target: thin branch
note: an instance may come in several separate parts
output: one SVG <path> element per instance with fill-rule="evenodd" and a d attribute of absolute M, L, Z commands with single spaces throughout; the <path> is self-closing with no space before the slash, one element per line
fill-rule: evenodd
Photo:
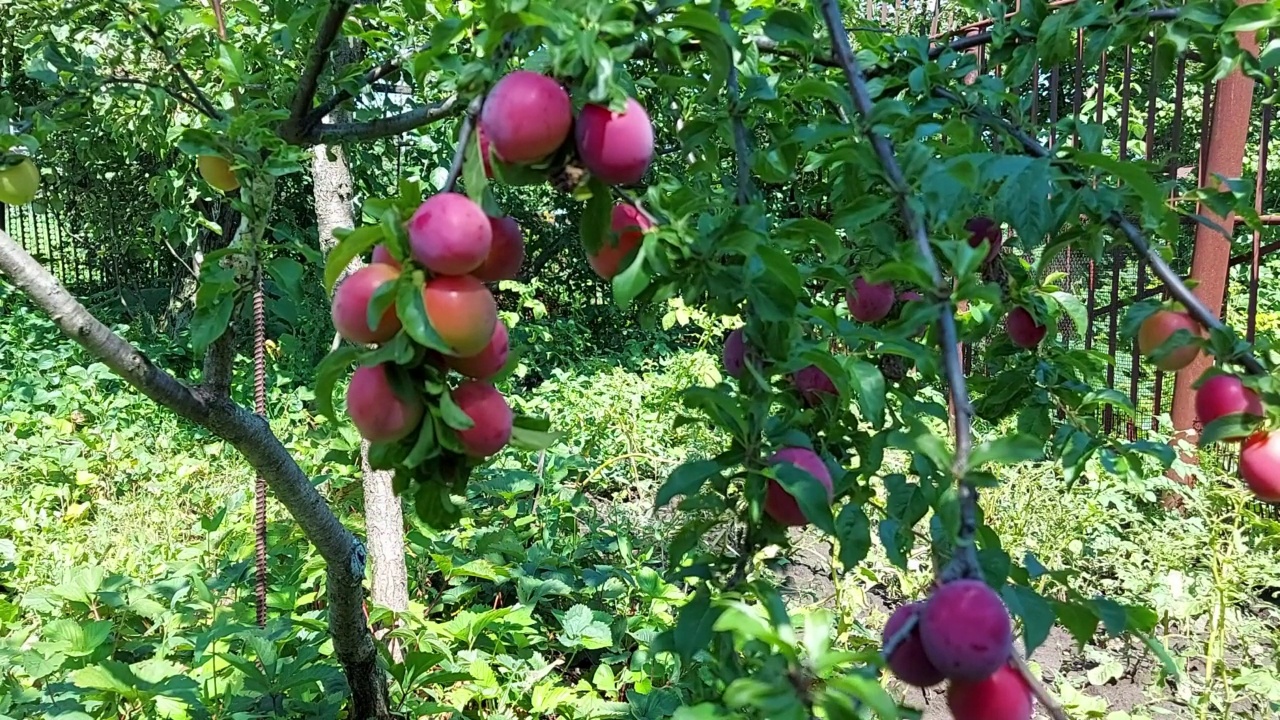
<path fill-rule="evenodd" d="M 203 113 L 213 119 L 223 119 L 223 114 L 210 100 L 196 84 L 192 78 L 173 53 L 172 49 L 164 40 L 160 31 L 150 26 L 145 18 L 139 17 L 127 4 L 121 3 L 121 7 L 139 26 L 160 53 L 164 56 L 170 67 L 187 87 Z"/>
<path fill-rule="evenodd" d="M 291 105 L 289 124 L 301 124 L 308 114 L 317 92 L 319 79 L 328 61 L 330 49 L 352 5 L 351 0 L 331 0 L 328 12 L 319 24 L 315 42 L 312 47 L 302 74 L 299 79 Z"/>
<path fill-rule="evenodd" d="M 177 90 L 157 82 L 136 78 L 119 76 L 100 78 L 100 85 L 111 85 L 116 84 L 141 86 L 160 90 L 178 102 L 187 106 L 201 114 L 207 114 L 205 109 L 192 98 Z"/>
<path fill-rule="evenodd" d="M 1172 297 L 1184 306 L 1191 317 L 1204 327 L 1216 331 L 1225 331 L 1229 329 L 1185 284 L 1179 276 L 1149 244 L 1141 230 L 1119 212 L 1113 212 L 1104 219 L 1122 232 L 1131 246 L 1142 255 L 1154 273 L 1168 289 Z M 968 103 L 956 93 L 944 88 L 935 88 L 933 92 L 935 96 L 960 105 L 974 113 L 983 124 L 1003 132 L 1018 142 L 1027 154 L 1040 158 L 1049 158 L 1053 156 L 1053 152 L 1025 131 L 982 106 Z M 1241 352 L 1235 359 L 1252 374 L 1262 375 L 1268 372 L 1257 358 L 1248 352 Z"/>
<path fill-rule="evenodd" d="M 1071 720 L 1061 704 L 1050 692 L 1046 686 L 1033 674 L 1021 654 L 1014 649 L 1010 655 L 1010 662 L 1020 674 L 1030 689 L 1032 694 L 1044 710 L 1055 720 Z"/>
<path fill-rule="evenodd" d="M 905 643 L 916 630 L 919 622 L 919 618 L 918 613 L 912 613 L 901 627 L 883 643 L 880 655 L 883 664 L 887 665 L 890 659 L 903 643 Z"/>
<path fill-rule="evenodd" d="M 428 49 L 430 45 L 422 45 L 400 53 L 371 69 L 362 77 L 357 87 L 352 90 L 341 89 L 309 113 L 301 124 L 304 129 L 308 129 L 320 123 L 328 115 L 341 104 L 354 98 L 357 92 L 400 70 L 404 62 L 418 53 Z M 406 87 L 402 94 L 409 94 L 413 91 Z"/>
<path fill-rule="evenodd" d="M 440 192 L 453 192 L 462 170 L 468 145 L 484 101 L 484 95 L 477 95 L 470 103 L 464 116 L 459 130 L 456 148 L 445 182 Z"/>
<path fill-rule="evenodd" d="M 614 185 L 609 187 L 612 193 L 617 199 L 625 201 L 637 209 L 641 215 L 655 225 L 664 224 L 662 220 L 647 209 L 645 207 L 642 200 L 627 189 Z"/>
<path fill-rule="evenodd" d="M 863 129 L 873 147 L 888 181 L 899 199 L 900 212 L 926 271 L 934 285 L 934 293 L 942 306 L 938 322 L 945 371 L 955 416 L 956 445 L 952 471 L 962 490 L 962 500 L 976 503 L 976 493 L 964 491 L 972 442 L 971 423 L 972 410 L 959 354 L 953 304 L 950 299 L 951 290 L 933 253 L 924 222 L 912 206 L 911 192 L 888 139 L 876 133 L 868 126 Z M 835 57 L 846 76 L 855 107 L 865 123 L 873 112 L 873 104 L 864 75 L 845 34 L 838 5 L 835 0 L 817 0 L 832 37 Z"/>
<path fill-rule="evenodd" d="M 326 124 L 320 124 L 300 137 L 297 142 L 302 145 L 314 145 L 319 144 L 330 145 L 346 141 L 362 141 L 398 135 L 455 115 L 465 107 L 455 94 L 433 104 L 417 108 L 394 115 L 366 122 Z"/>
<path fill-rule="evenodd" d="M 792 59 L 799 61 L 807 61 L 820 66 L 834 68 L 839 66 L 836 60 L 830 57 L 819 55 L 811 57 L 799 52 L 781 48 L 777 42 L 766 36 L 752 36 L 744 39 L 745 42 L 756 47 L 759 52 Z M 637 47 L 633 53 L 632 59 L 652 59 L 654 55 L 653 47 L 649 45 L 642 45 Z M 682 52 L 700 52 L 704 49 L 698 41 L 689 41 L 678 45 Z"/>
<path fill-rule="evenodd" d="M 935 60 L 947 51 L 963 51 L 990 43 L 993 38 L 993 31 L 989 30 L 973 33 L 969 28 L 960 28 L 948 34 L 953 36 L 962 33 L 967 33 L 943 44 L 933 46 L 928 53 L 929 59 Z M 1181 11 L 1180 7 L 1154 9 L 1140 13 L 1133 13 L 1129 16 L 1145 16 L 1146 21 L 1153 22 L 1171 21 L 1177 18 Z M 1012 45 L 1035 42 L 1035 38 L 1012 35 L 1005 40 L 1007 44 Z M 1114 19 L 1105 17 L 1097 20 L 1087 27 L 1100 27 L 1114 24 Z M 1006 20 L 1016 16 L 1012 13 L 1005 16 Z M 1060 6 L 1075 4 L 1073 0 Z"/>
<path fill-rule="evenodd" d="M 749 138 L 742 114 L 740 83 L 736 58 L 731 57 L 735 48 L 731 48 L 731 55 L 726 86 L 729 100 L 729 112 L 731 119 L 734 138 L 737 170 L 737 193 L 736 202 L 741 206 L 749 203 L 753 194 L 753 187 L 750 166 L 751 159 Z M 720 21 L 726 26 L 731 27 L 728 8 L 722 7 L 719 12 Z"/>

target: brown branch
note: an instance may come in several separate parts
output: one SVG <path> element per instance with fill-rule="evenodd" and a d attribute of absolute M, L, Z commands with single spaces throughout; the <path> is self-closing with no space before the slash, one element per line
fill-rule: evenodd
<path fill-rule="evenodd" d="M 160 90 L 178 102 L 187 106 L 201 114 L 207 114 L 205 109 L 192 98 L 177 90 L 157 82 L 136 78 L 121 76 L 113 76 L 100 79 L 100 85 L 135 85 Z"/>
<path fill-rule="evenodd" d="M 295 140 L 282 133 L 285 138 L 301 145 L 330 145 L 346 141 L 363 141 L 398 135 L 455 115 L 466 108 L 455 94 L 433 104 L 413 109 L 394 115 L 366 122 L 320 124 Z"/>
<path fill-rule="evenodd" d="M 470 103 L 464 115 L 459 131 L 455 150 L 445 182 L 441 189 L 443 193 L 453 192 L 462 170 L 468 145 L 484 101 L 484 95 L 477 95 Z"/>
<path fill-rule="evenodd" d="M 330 49 L 353 3 L 349 0 L 331 0 L 328 12 L 319 24 L 315 42 L 312 47 L 302 74 L 299 79 L 291 105 L 290 115 L 287 124 L 301 125 L 309 112 L 317 91 L 319 79 L 328 61 Z"/>
<path fill-rule="evenodd" d="M 341 89 L 309 113 L 301 124 L 304 129 L 308 129 L 318 124 L 329 114 L 341 104 L 354 98 L 356 92 L 370 86 L 401 69 L 405 61 L 414 55 L 427 49 L 430 45 L 423 45 L 398 54 L 366 72 L 354 90 Z M 409 94 L 413 91 L 406 87 L 402 94 Z"/>
<path fill-rule="evenodd" d="M 1033 674 L 1021 654 L 1015 648 L 1010 655 L 1010 662 L 1019 673 L 1035 698 L 1053 720 L 1071 720 L 1061 704 L 1049 691 L 1047 687 Z"/>
<path fill-rule="evenodd" d="M 955 452 L 951 470 L 961 492 L 962 525 L 953 562 L 964 571 L 965 576 L 978 576 L 979 570 L 973 540 L 976 529 L 977 492 L 966 482 L 972 439 L 971 420 L 972 410 L 960 357 L 950 285 L 945 279 L 932 250 L 923 218 L 912 207 L 911 190 L 896 159 L 889 139 L 874 132 L 868 124 L 863 129 L 877 156 L 886 178 L 899 200 L 899 210 L 910 237 L 914 240 L 919 259 L 934 285 L 934 297 L 942 305 L 938 325 L 944 366 L 954 418 Z M 864 122 L 868 122 L 874 108 L 865 76 L 853 52 L 843 26 L 836 0 L 817 0 L 833 41 L 834 55 L 846 75 L 854 106 Z"/>
<path fill-rule="evenodd" d="M 1181 278 L 1165 261 L 1161 255 L 1153 250 L 1141 230 L 1119 212 L 1113 212 L 1104 219 L 1120 231 L 1129 243 L 1146 261 L 1154 273 L 1168 289 L 1171 296 L 1185 307 L 1189 315 L 1205 328 L 1216 331 L 1229 331 L 1228 327 L 1188 288 Z M 1040 158 L 1050 158 L 1053 154 L 1051 150 L 1020 128 L 984 107 L 967 103 L 957 94 L 945 88 L 935 88 L 933 92 L 935 96 L 957 104 L 974 113 L 983 124 L 1003 132 L 1018 142 L 1027 154 Z M 1267 371 L 1260 361 L 1249 352 L 1243 352 L 1233 359 L 1247 369 L 1251 374 L 1264 375 Z"/>
<path fill-rule="evenodd" d="M 150 26 L 145 18 L 141 18 L 126 5 L 122 3 L 121 8 L 132 17 L 160 53 L 164 56 L 170 67 L 188 88 L 203 113 L 213 119 L 223 119 L 223 114 L 200 89 L 164 40 L 160 31 Z"/>
<path fill-rule="evenodd" d="M 271 431 L 266 421 L 240 406 L 201 387 L 191 388 L 155 366 L 145 354 L 109 329 L 72 296 L 56 279 L 6 233 L 0 230 L 0 268 L 63 332 L 110 368 L 117 375 L 158 404 L 232 444 L 264 479 L 326 562 L 330 630 L 336 653 L 344 668 L 353 697 L 353 717 L 388 717 L 385 678 L 378 666 L 377 651 L 363 614 L 363 582 L 366 560 L 364 547 L 339 521 L 293 457 Z"/>

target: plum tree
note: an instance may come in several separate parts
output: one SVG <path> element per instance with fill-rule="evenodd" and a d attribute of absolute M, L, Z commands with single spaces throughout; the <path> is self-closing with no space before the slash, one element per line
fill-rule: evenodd
<path fill-rule="evenodd" d="M 1185 330 L 1196 338 L 1201 336 L 1200 325 L 1185 312 L 1163 309 L 1150 315 L 1141 323 L 1137 335 L 1139 352 L 1143 355 L 1149 357 L 1178 331 Z M 1165 371 L 1177 371 L 1189 365 L 1200 354 L 1200 348 L 1194 344 L 1187 344 L 1172 350 L 1160 358 L 1152 360 L 1158 368 Z"/>
<path fill-rule="evenodd" d="M 924 650 L 931 662 L 950 680 L 978 681 L 992 674 L 1008 660 L 1012 643 L 1012 626 L 1008 611 L 997 593 L 980 580 L 960 579 L 942 585 L 933 591 L 920 614 L 919 631 Z"/>
<path fill-rule="evenodd" d="M 372 253 L 372 262 L 389 266 L 398 270 L 402 269 L 401 264 L 394 257 L 384 244 L 379 244 L 374 246 Z"/>
<path fill-rule="evenodd" d="M 1258 499 L 1268 502 L 1280 503 L 1280 431 L 1271 430 L 1254 433 L 1244 441 L 1241 450 L 1239 463 L 1240 473 L 1249 488 Z"/>
<path fill-rule="evenodd" d="M 223 157 L 216 155 L 200 155 L 197 159 L 197 169 L 202 178 L 211 186 L 221 191 L 226 192 L 234 191 L 240 187 L 240 182 L 231 168 L 230 163 Z"/>
<path fill-rule="evenodd" d="M 495 325 L 491 340 L 479 353 L 466 357 L 446 357 L 447 365 L 462 375 L 479 380 L 488 380 L 498 373 L 506 364 L 509 353 L 509 335 L 505 325 L 500 319 Z"/>
<path fill-rule="evenodd" d="M 1047 326 L 1038 323 L 1027 309 L 1019 306 L 1012 309 L 1005 318 L 1006 330 L 1011 341 L 1020 348 L 1029 349 L 1037 347 L 1044 339 L 1048 330 Z"/>
<path fill-rule="evenodd" d="M 490 219 L 478 205 L 465 195 L 452 192 L 443 192 L 426 199 L 407 222 L 407 229 L 411 251 L 414 259 L 432 272 L 442 275 L 462 275 L 472 272 L 485 261 L 492 247 L 492 230 Z"/>
<path fill-rule="evenodd" d="M 989 263 L 1001 252 L 1003 240 L 1000 226 L 991 218 L 984 216 L 975 216 L 966 221 L 965 228 L 969 233 L 968 242 L 971 247 L 979 248 L 984 240 L 989 243 L 989 251 L 983 262 Z"/>
<path fill-rule="evenodd" d="M 893 674 L 905 683 L 917 687 L 930 687 L 943 681 L 945 677 L 924 652 L 918 629 L 909 634 L 887 659 L 888 667 Z M 924 602 L 913 602 L 899 606 L 891 615 L 885 625 L 882 635 L 882 642 L 886 643 L 900 631 L 913 616 L 917 616 L 923 608 Z"/>
<path fill-rule="evenodd" d="M 545 75 L 525 70 L 516 70 L 506 75 L 496 83 L 485 100 L 480 117 L 480 126 L 493 151 L 502 162 L 518 164 L 534 163 L 545 158 L 562 145 L 567 138 L 573 123 L 572 106 L 568 93 L 557 81 Z"/>
<path fill-rule="evenodd" d="M 643 240 L 644 232 L 654 224 L 638 208 L 628 203 L 619 203 L 613 207 L 611 214 L 610 232 L 594 254 L 589 255 L 588 260 L 593 270 L 603 279 L 610 280 L 620 271 L 623 262 L 633 253 Z"/>
<path fill-rule="evenodd" d="M 1208 424 L 1224 416 L 1241 414 L 1261 418 L 1265 413 L 1259 395 L 1251 389 L 1245 386 L 1239 377 L 1227 374 L 1220 374 L 1205 380 L 1196 391 L 1195 406 L 1197 417 L 1201 423 Z"/>
<path fill-rule="evenodd" d="M 634 98 L 628 98 L 623 112 L 614 112 L 604 105 L 586 104 L 577 117 L 574 130 L 578 153 L 584 165 L 593 176 L 608 184 L 628 184 L 640 182 L 652 161 L 654 154 L 654 131 L 647 112 Z"/>
<path fill-rule="evenodd" d="M 1004 664 L 987 677 L 974 681 L 952 680 L 947 688 L 947 704 L 954 720 L 1031 720 L 1033 709 L 1033 701 L 1031 691 L 1022 675 L 1010 665 Z"/>
<path fill-rule="evenodd" d="M 820 405 L 824 395 L 837 395 L 837 387 L 831 378 L 820 368 L 815 365 L 810 365 L 796 372 L 792 379 L 793 385 L 800 394 L 805 403 L 811 407 Z"/>
<path fill-rule="evenodd" d="M 399 393 L 394 386 L 388 372 L 389 365 L 384 363 L 370 366 L 362 366 L 354 372 L 347 391 L 347 412 L 362 437 L 372 442 L 393 442 L 408 436 L 418 425 L 424 414 L 424 406 L 421 397 Z"/>
<path fill-rule="evenodd" d="M 491 341 L 498 321 L 496 303 L 489 289 L 480 281 L 469 275 L 457 276 L 440 276 L 427 281 L 423 289 L 423 301 L 428 319 L 433 328 L 450 350 L 449 355 L 456 357 L 469 357 L 480 353 Z"/>
<path fill-rule="evenodd" d="M 785 447 L 774 453 L 768 460 L 768 465 L 790 464 L 805 472 L 811 478 L 825 489 L 828 501 L 833 499 L 833 482 L 828 469 L 822 459 L 810 449 L 802 447 Z M 793 496 L 775 480 L 770 480 L 767 486 L 764 507 L 765 512 L 782 526 L 804 526 L 810 522 Z"/>
<path fill-rule="evenodd" d="M 525 258 L 525 246 L 520 227 L 513 217 L 505 216 L 497 218 L 490 218 L 491 234 L 491 246 L 488 254 L 483 261 L 471 274 L 483 282 L 496 282 L 502 280 L 513 280 L 517 278 Z"/>
<path fill-rule="evenodd" d="M 40 182 L 40 173 L 34 162 L 29 158 L 24 157 L 16 162 L 8 164 L 0 164 L 0 203 L 11 205 L 24 205 L 35 198 Z"/>
<path fill-rule="evenodd" d="M 476 457 L 488 457 L 500 451 L 511 439 L 514 419 L 512 411 L 502 394 L 490 383 L 479 381 L 466 381 L 452 391 L 453 402 L 472 420 L 473 428 L 457 431 L 459 441 L 469 455 Z"/>
<path fill-rule="evenodd" d="M 894 291 L 891 283 L 887 282 L 875 283 L 869 283 L 862 277 L 857 277 L 846 293 L 846 302 L 851 316 L 861 322 L 868 323 L 876 322 L 886 317 L 892 308 L 894 301 Z"/>
<path fill-rule="evenodd" d="M 352 342 L 366 344 L 380 343 L 392 339 L 401 328 L 401 322 L 396 314 L 394 304 L 390 304 L 379 320 L 376 327 L 370 327 L 368 319 L 368 308 L 374 292 L 385 283 L 395 282 L 401 273 L 395 268 L 381 263 L 373 263 L 356 270 L 341 282 L 335 290 L 331 310 L 331 316 L 335 328 L 342 337 Z"/>

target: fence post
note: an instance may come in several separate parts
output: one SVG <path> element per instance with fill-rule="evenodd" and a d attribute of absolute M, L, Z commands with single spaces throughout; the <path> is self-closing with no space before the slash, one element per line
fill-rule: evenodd
<path fill-rule="evenodd" d="M 1212 123 L 1200 170 L 1200 186 L 1218 185 L 1215 175 L 1230 178 L 1239 177 L 1243 170 L 1243 156 L 1248 135 L 1253 101 L 1254 81 L 1237 70 L 1217 84 L 1211 115 L 1202 121 Z M 1221 315 L 1228 274 L 1231 246 L 1230 238 L 1203 224 L 1196 224 L 1190 276 L 1200 282 L 1194 291 L 1203 304 Z M 1176 436 L 1193 441 L 1196 435 L 1193 384 L 1212 363 L 1212 358 L 1202 355 L 1176 375 L 1171 417 Z M 1216 215 L 1207 207 L 1199 206 L 1197 212 L 1232 233 L 1235 225 L 1234 214 L 1224 218 Z M 1237 33 L 1241 46 L 1256 56 L 1258 49 L 1255 32 Z M 1252 4 L 1260 0 L 1239 0 L 1238 5 Z M 1184 478 L 1187 483 L 1193 482 L 1193 478 Z"/>

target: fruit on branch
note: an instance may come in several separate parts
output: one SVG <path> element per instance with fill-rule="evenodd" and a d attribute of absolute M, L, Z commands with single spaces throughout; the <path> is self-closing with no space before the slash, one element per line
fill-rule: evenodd
<path fill-rule="evenodd" d="M 821 404 L 823 395 L 837 395 L 837 388 L 831 378 L 820 368 L 815 365 L 810 365 L 796 372 L 793 377 L 793 384 L 806 404 L 811 407 Z"/>
<path fill-rule="evenodd" d="M 508 216 L 497 218 L 489 218 L 492 238 L 489 252 L 482 263 L 471 274 L 483 282 L 496 282 L 502 280 L 513 280 L 517 278 L 525 257 L 525 246 L 520 227 L 514 219 Z"/>
<path fill-rule="evenodd" d="M 1195 337 L 1201 337 L 1200 325 L 1184 312 L 1168 310 L 1159 310 L 1146 318 L 1140 325 L 1137 335 L 1139 351 L 1142 355 L 1149 357 L 1164 343 L 1179 330 L 1185 330 Z M 1200 349 L 1196 344 L 1180 346 L 1153 363 L 1160 369 L 1166 371 L 1177 371 L 1189 365 L 1199 355 Z"/>
<path fill-rule="evenodd" d="M 588 260 L 593 270 L 603 279 L 610 280 L 624 267 L 624 262 L 643 243 L 644 231 L 654 225 L 637 207 L 628 203 L 619 203 L 614 206 L 611 216 L 610 232 L 593 254 L 589 255 Z"/>
<path fill-rule="evenodd" d="M 823 460 L 811 450 L 801 447 L 785 447 L 776 452 L 767 460 L 770 466 L 788 463 L 805 472 L 813 481 L 818 483 L 824 488 L 829 503 L 833 498 L 833 481 Z M 767 485 L 764 509 L 767 514 L 780 524 L 786 526 L 804 526 L 810 522 L 798 505 L 798 501 L 775 480 L 770 480 Z"/>
<path fill-rule="evenodd" d="M 1260 398 L 1256 392 L 1245 386 L 1238 376 L 1223 374 L 1216 375 L 1202 383 L 1195 395 L 1195 407 L 1197 416 L 1201 423 L 1208 424 L 1224 416 L 1241 414 L 1250 416 L 1261 417 L 1265 414 Z"/>
<path fill-rule="evenodd" d="M 491 339 L 484 349 L 475 355 L 467 357 L 451 357 L 446 360 L 449 367 L 467 377 L 480 380 L 488 380 L 498 373 L 506 364 L 509 354 L 509 335 L 505 325 L 500 319 L 495 325 Z"/>
<path fill-rule="evenodd" d="M 489 289 L 477 279 L 469 275 L 459 276 L 439 276 L 427 281 L 423 290 L 423 302 L 430 324 L 450 350 L 449 355 L 456 357 L 469 357 L 479 354 L 491 341 L 498 321 L 496 303 Z"/>
<path fill-rule="evenodd" d="M 478 381 L 466 381 L 452 391 L 453 402 L 473 421 L 473 428 L 457 431 L 459 440 L 468 455 L 475 457 L 487 457 L 498 452 L 510 441 L 514 419 L 512 411 L 501 393 L 490 383 Z"/>
<path fill-rule="evenodd" d="M 743 328 L 735 328 L 726 337 L 722 353 L 723 366 L 728 375 L 735 378 L 740 378 L 745 370 L 747 350 L 747 345 Z"/>
<path fill-rule="evenodd" d="M 1033 709 L 1033 700 L 1030 688 L 1017 669 L 1006 663 L 989 676 L 977 681 L 952 680 L 947 690 L 947 703 L 954 720 L 1031 720 Z"/>
<path fill-rule="evenodd" d="M 477 123 L 476 129 L 476 133 L 478 141 L 478 147 L 484 173 L 486 179 L 493 179 L 493 174 L 491 152 L 491 145 L 486 132 L 482 124 Z"/>
<path fill-rule="evenodd" d="M 942 585 L 931 594 L 920 614 L 919 631 L 925 653 L 933 664 L 950 680 L 978 681 L 991 675 L 1008 660 L 1012 643 L 1012 624 L 1007 610 L 998 594 L 981 580 L 959 579 Z"/>
<path fill-rule="evenodd" d="M 1241 449 L 1239 465 L 1241 475 L 1250 489 L 1258 499 L 1268 502 L 1280 503 L 1280 431 L 1257 432 L 1245 440 Z"/>
<path fill-rule="evenodd" d="M 486 98 L 480 116 L 479 123 L 493 151 L 503 162 L 518 164 L 533 163 L 546 157 L 559 148 L 567 138 L 573 122 L 571 101 L 566 91 L 556 80 L 541 74 L 524 70 L 515 70 L 497 82 Z"/>
<path fill-rule="evenodd" d="M 1012 342 L 1020 348 L 1029 349 L 1037 347 L 1044 339 L 1048 330 L 1047 326 L 1038 324 L 1029 311 L 1023 307 L 1019 306 L 1013 308 L 1006 317 L 1006 330 Z"/>
<path fill-rule="evenodd" d="M 353 374 L 347 393 L 347 412 L 362 437 L 372 442 L 392 442 L 402 439 L 417 427 L 424 413 L 424 407 L 420 396 L 398 393 L 388 373 L 389 363 L 375 365 L 359 367 Z"/>
<path fill-rule="evenodd" d="M 462 275 L 472 272 L 484 262 L 492 247 L 492 230 L 489 218 L 476 202 L 459 193 L 445 192 L 430 197 L 420 205 L 406 224 L 412 257 L 433 273 L 444 275 Z"/>
<path fill-rule="evenodd" d="M 984 240 L 989 243 L 989 251 L 983 263 L 990 263 L 999 253 L 1003 244 L 1000 226 L 991 218 L 984 216 L 976 216 L 969 219 L 965 224 L 965 228 L 969 233 L 968 241 L 971 247 L 979 248 Z"/>
<path fill-rule="evenodd" d="M 910 633 L 897 647 L 887 660 L 890 671 L 903 682 L 916 687 L 930 687 L 943 681 L 945 677 L 930 661 L 924 651 L 918 628 Z M 882 641 L 886 645 L 905 625 L 911 617 L 917 616 L 924 606 L 924 602 L 914 602 L 899 606 L 889 618 L 883 630 Z"/>
<path fill-rule="evenodd" d="M 372 262 L 387 265 L 398 270 L 402 269 L 401 265 L 383 244 L 379 244 L 374 246 L 372 253 Z"/>
<path fill-rule="evenodd" d="M 849 311 L 852 317 L 861 322 L 868 323 L 876 322 L 887 316 L 894 303 L 894 293 L 892 284 L 888 282 L 876 283 L 868 283 L 863 277 L 859 277 L 854 280 L 853 286 L 846 293 L 846 300 Z"/>
<path fill-rule="evenodd" d="M 352 342 L 364 344 L 380 343 L 390 340 L 401 329 L 401 323 L 396 313 L 394 302 L 390 302 L 374 328 L 369 325 L 368 310 L 373 294 L 386 283 L 395 282 L 401 273 L 395 268 L 384 264 L 372 263 L 352 273 L 340 283 L 335 291 L 331 309 L 331 316 L 335 328 L 342 337 Z"/>
<path fill-rule="evenodd" d="M 633 184 L 641 180 L 654 158 L 654 130 L 646 111 L 634 98 L 628 98 L 624 111 L 620 113 L 612 112 L 606 105 L 586 104 L 576 119 L 575 136 L 578 155 L 590 173 L 607 184 Z"/>
<path fill-rule="evenodd" d="M 33 200 L 36 195 L 40 182 L 40 174 L 38 168 L 30 158 L 23 158 L 16 163 L 8 165 L 0 165 L 0 203 L 11 205 L 23 205 Z"/>
<path fill-rule="evenodd" d="M 240 183 L 227 160 L 219 155 L 200 155 L 197 159 L 197 169 L 202 178 L 211 186 L 221 191 L 226 192 L 234 191 L 240 187 Z"/>

